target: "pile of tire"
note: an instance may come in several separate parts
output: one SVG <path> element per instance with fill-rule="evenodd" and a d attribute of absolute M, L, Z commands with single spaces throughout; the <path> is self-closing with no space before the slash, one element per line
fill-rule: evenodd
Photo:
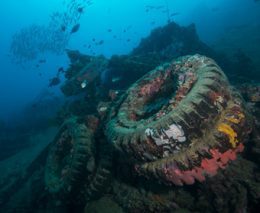
<path fill-rule="evenodd" d="M 238 153 L 243 151 L 245 142 L 251 130 L 252 122 L 241 97 L 230 85 L 225 75 L 219 66 L 212 59 L 199 55 L 181 57 L 169 63 L 163 64 L 145 75 L 130 87 L 125 94 L 112 109 L 106 130 L 106 135 L 119 151 L 126 153 L 133 161 L 137 172 L 149 178 L 153 177 L 161 182 L 178 185 L 193 184 L 196 180 L 202 182 L 208 176 L 214 176 L 218 170 L 224 168 L 235 159 Z"/>
<path fill-rule="evenodd" d="M 110 179 L 110 172 L 112 161 L 111 159 L 112 151 L 107 148 L 107 140 L 98 141 L 92 129 L 87 127 L 87 125 L 80 119 L 76 117 L 73 117 L 64 122 L 50 147 L 45 168 L 45 184 L 48 191 L 52 196 L 51 197 L 62 205 L 65 203 L 79 203 L 83 204 L 87 201 L 102 195 L 109 184 L 108 183 Z M 97 145 L 104 147 L 100 148 L 100 153 L 97 153 Z"/>

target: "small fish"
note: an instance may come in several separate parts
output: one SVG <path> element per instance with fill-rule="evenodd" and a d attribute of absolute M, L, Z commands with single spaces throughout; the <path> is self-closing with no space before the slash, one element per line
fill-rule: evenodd
<path fill-rule="evenodd" d="M 83 13 L 84 11 L 84 7 L 78 7 L 77 11 L 80 13 Z"/>
<path fill-rule="evenodd" d="M 170 17 L 176 16 L 179 15 L 179 12 L 175 12 L 171 14 Z"/>
<path fill-rule="evenodd" d="M 82 89 L 86 87 L 88 82 L 86 81 L 88 80 L 84 80 L 81 84 L 81 87 Z"/>
<path fill-rule="evenodd" d="M 155 23 L 155 21 L 153 21 L 149 24 L 154 25 Z"/>
<path fill-rule="evenodd" d="M 46 63 L 46 59 L 41 59 L 40 58 L 39 63 Z"/>
<path fill-rule="evenodd" d="M 61 82 L 59 78 L 60 77 L 55 77 L 51 79 L 50 79 L 49 83 L 49 87 L 55 86 L 59 84 Z"/>
<path fill-rule="evenodd" d="M 115 77 L 113 78 L 112 79 L 112 83 L 115 83 L 121 80 L 123 78 L 121 77 Z"/>
<path fill-rule="evenodd" d="M 64 73 L 65 71 L 63 67 L 61 67 L 58 69 L 58 73 Z"/>
<path fill-rule="evenodd" d="M 112 37 L 115 39 L 118 37 L 115 35 Z"/>
<path fill-rule="evenodd" d="M 110 32 L 112 32 L 112 29 L 109 28 L 107 31 Z"/>
<path fill-rule="evenodd" d="M 104 40 L 101 40 L 96 44 L 101 45 L 104 43 Z"/>
<path fill-rule="evenodd" d="M 61 31 L 64 32 L 66 31 L 66 26 L 64 25 L 61 26 Z"/>
<path fill-rule="evenodd" d="M 130 39 L 125 40 L 128 42 L 129 42 L 132 40 Z"/>
<path fill-rule="evenodd" d="M 75 24 L 71 30 L 71 34 L 74 33 L 75 33 L 79 30 L 80 26 L 80 24 L 76 24 L 76 26 Z"/>
<path fill-rule="evenodd" d="M 91 40 L 94 42 L 97 40 L 94 38 Z"/>
<path fill-rule="evenodd" d="M 160 9 L 163 9 L 165 7 L 163 6 L 158 6 L 154 8 L 158 10 Z"/>

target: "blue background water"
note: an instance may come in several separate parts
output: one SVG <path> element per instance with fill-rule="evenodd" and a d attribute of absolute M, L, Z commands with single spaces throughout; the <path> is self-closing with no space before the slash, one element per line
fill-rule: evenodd
<path fill-rule="evenodd" d="M 67 67 L 69 62 L 65 54 L 59 55 L 48 53 L 39 57 L 46 59 L 46 63 L 42 64 L 39 68 L 35 67 L 37 60 L 23 64 L 23 66 L 12 63 L 9 53 L 10 46 L 13 34 L 25 27 L 32 25 L 30 24 L 46 25 L 50 20 L 50 16 L 54 11 L 64 11 L 63 0 L 2 0 L 0 10 L 1 29 L 0 50 L 0 62 L 1 66 L 0 71 L 0 119 L 11 120 L 22 113 L 23 108 L 29 104 L 43 91 L 47 89 L 58 94 L 60 93 L 58 88 L 48 88 L 49 79 L 55 76 L 58 68 L 62 66 Z M 159 6 L 166 6 L 166 0 L 93 0 L 93 4 L 86 9 L 80 21 L 81 26 L 78 32 L 72 35 L 67 48 L 72 49 L 76 49 L 86 54 L 103 54 L 108 57 L 114 54 L 124 54 L 130 52 L 132 48 L 138 45 L 140 39 L 148 35 L 153 28 L 167 24 L 167 13 L 163 13 L 162 10 L 151 10 L 146 13 L 146 5 Z M 236 26 L 260 24 L 260 3 L 250 0 L 167 0 L 170 13 L 180 13 L 170 18 L 181 25 L 187 25 L 195 22 L 200 39 L 208 44 L 213 44 L 229 27 Z M 97 41 L 104 40 L 104 44 L 97 46 L 93 49 L 88 49 L 85 47 L 92 43 L 94 37 Z M 108 33 L 108 29 L 113 30 Z M 115 34 L 117 38 L 112 38 Z"/>

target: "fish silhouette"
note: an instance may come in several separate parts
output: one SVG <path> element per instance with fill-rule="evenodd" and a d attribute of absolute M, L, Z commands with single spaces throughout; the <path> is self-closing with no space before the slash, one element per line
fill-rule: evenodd
<path fill-rule="evenodd" d="M 80 24 L 77 24 L 73 26 L 71 30 L 71 33 L 75 33 L 79 30 L 80 26 Z"/>
<path fill-rule="evenodd" d="M 61 82 L 59 78 L 60 77 L 55 77 L 49 80 L 49 87 L 52 87 L 57 85 Z"/>

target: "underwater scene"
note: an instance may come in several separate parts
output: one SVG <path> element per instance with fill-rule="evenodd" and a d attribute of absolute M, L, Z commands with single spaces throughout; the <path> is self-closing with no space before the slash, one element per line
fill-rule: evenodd
<path fill-rule="evenodd" d="M 260 212 L 260 6 L 260 0 L 43 0 L 2 0 L 0 10 L 1 29 L 0 52 L 0 213 L 196 213 L 249 213 Z"/>

